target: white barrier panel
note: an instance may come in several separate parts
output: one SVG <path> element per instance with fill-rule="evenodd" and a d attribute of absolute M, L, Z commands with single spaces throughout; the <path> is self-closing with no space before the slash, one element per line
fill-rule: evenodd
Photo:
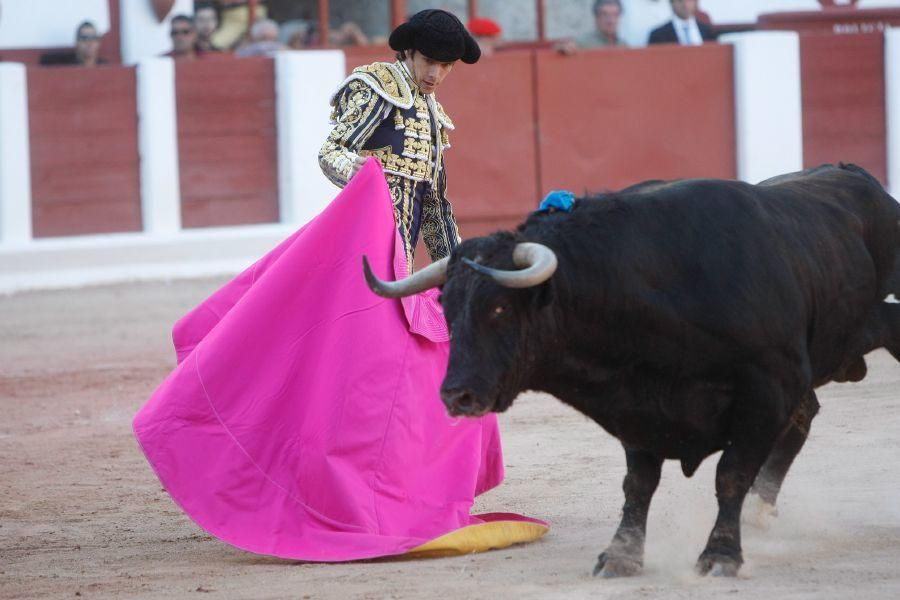
<path fill-rule="evenodd" d="M 284 224 L 303 225 L 318 214 L 339 191 L 321 172 L 318 163 L 318 152 L 330 131 L 330 98 L 345 77 L 345 54 L 337 50 L 282 52 L 276 54 L 276 89 L 280 220 Z"/>
<path fill-rule="evenodd" d="M 174 61 L 170 58 L 153 58 L 139 63 L 136 70 L 137 87 L 138 143 L 140 162 L 140 186 L 143 226 L 143 232 L 152 235 L 165 235 L 177 232 L 181 227 L 181 204 L 178 156 Z"/>
<path fill-rule="evenodd" d="M 887 181 L 892 195 L 900 201 L 900 28 L 890 28 L 885 33 L 885 69 L 887 140 Z"/>
<path fill-rule="evenodd" d="M 0 63 L 0 247 L 27 244 L 32 238 L 30 159 L 27 96 L 27 79 L 25 66 L 17 63 Z"/>
<path fill-rule="evenodd" d="M 169 280 L 200 277 L 232 275 L 243 270 L 290 235 L 294 229 L 277 224 L 187 230 L 168 237 L 151 236 L 141 233 L 131 233 L 37 239 L 26 245 L 13 248 L 0 247 L 0 294 L 8 294 L 27 290 L 72 288 L 81 286 L 150 280 Z"/>
<path fill-rule="evenodd" d="M 726 35 L 719 39 L 734 46 L 735 105 L 737 173 L 740 180 L 755 183 L 773 176 L 803 169 L 803 144 L 799 36 L 793 32 L 752 32 Z"/>

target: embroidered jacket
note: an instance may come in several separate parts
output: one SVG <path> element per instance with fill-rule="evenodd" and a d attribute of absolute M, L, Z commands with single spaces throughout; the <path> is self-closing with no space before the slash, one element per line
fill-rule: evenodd
<path fill-rule="evenodd" d="M 413 264 L 413 254 L 420 229 L 432 261 L 447 256 L 459 241 L 457 225 L 446 195 L 446 177 L 443 162 L 443 151 L 450 146 L 448 132 L 454 126 L 432 94 L 424 94 L 418 89 L 405 65 L 399 61 L 394 63 L 375 63 L 357 68 L 342 84 L 332 98 L 332 131 L 320 151 L 319 160 L 323 173 L 340 188 L 346 185 L 356 158 L 360 156 L 376 156 L 383 165 L 394 203 L 395 217 L 406 247 L 409 269 Z"/>

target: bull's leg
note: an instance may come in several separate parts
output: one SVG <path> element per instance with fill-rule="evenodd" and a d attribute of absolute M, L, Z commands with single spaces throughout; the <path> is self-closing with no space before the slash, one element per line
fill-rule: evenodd
<path fill-rule="evenodd" d="M 611 542 L 605 551 L 599 555 L 593 574 L 608 577 L 628 576 L 637 574 L 642 570 L 647 518 L 651 498 L 656 489 L 660 479 L 662 459 L 648 452 L 626 448 L 627 473 L 624 479 L 623 486 L 625 501 L 622 520 Z"/>
<path fill-rule="evenodd" d="M 741 547 L 740 516 L 744 499 L 760 469 L 770 454 L 781 432 L 785 429 L 788 419 L 789 397 L 799 397 L 788 393 L 763 373 L 757 372 L 744 379 L 741 396 L 735 404 L 732 420 L 732 433 L 730 443 L 724 450 L 717 466 L 716 481 L 716 491 L 719 510 L 716 521 L 704 550 L 699 557 L 695 570 L 702 575 L 735 576 L 743 562 Z"/>
<path fill-rule="evenodd" d="M 815 392 L 811 391 L 801 402 L 795 410 L 791 417 L 787 428 L 778 440 L 771 453 L 756 477 L 751 492 L 759 496 L 760 500 L 772 507 L 774 507 L 784 480 L 794 460 L 802 448 L 808 436 L 812 422 L 820 407 Z"/>

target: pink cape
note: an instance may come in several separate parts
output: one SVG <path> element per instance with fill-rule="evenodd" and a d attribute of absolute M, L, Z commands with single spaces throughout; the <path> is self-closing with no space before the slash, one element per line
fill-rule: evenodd
<path fill-rule="evenodd" d="M 365 286 L 360 257 L 366 254 L 375 272 L 383 277 L 405 277 L 407 268 L 384 177 L 376 161 L 370 161 L 324 212 L 179 320 L 173 333 L 179 364 L 134 418 L 134 431 L 147 458 L 170 495 L 197 524 L 220 539 L 248 551 L 301 560 L 340 561 L 399 554 L 456 529 L 496 519 L 529 519 L 515 515 L 469 515 L 474 496 L 498 485 L 504 476 L 496 416 L 474 420 L 449 418 L 437 393 L 447 365 L 448 335 L 435 290 L 399 301 L 379 298 Z"/>

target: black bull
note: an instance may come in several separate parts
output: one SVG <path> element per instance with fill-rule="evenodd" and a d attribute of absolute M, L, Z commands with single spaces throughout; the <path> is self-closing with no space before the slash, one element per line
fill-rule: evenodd
<path fill-rule="evenodd" d="M 442 284 L 442 302 L 452 337 L 450 357 L 441 395 L 451 415 L 475 415 L 506 410 L 522 390 L 544 390 L 584 413 L 621 441 L 627 460 L 623 517 L 611 543 L 600 556 L 594 572 L 607 576 L 636 574 L 642 567 L 647 514 L 664 459 L 678 459 L 688 477 L 708 455 L 722 450 L 716 474 L 718 517 L 696 567 L 700 573 L 735 575 L 741 565 L 740 510 L 749 490 L 773 505 L 789 467 L 805 441 L 818 405 L 814 389 L 830 381 L 858 380 L 865 376 L 864 353 L 884 346 L 900 361 L 900 297 L 900 208 L 875 179 L 858 166 L 825 166 L 752 185 L 734 181 L 700 180 L 643 183 L 621 191 L 578 200 L 572 212 L 534 213 L 514 232 L 502 232 L 464 242 L 449 257 L 400 282 L 381 282 L 365 266 L 370 285 L 380 294 L 397 297 Z"/>

